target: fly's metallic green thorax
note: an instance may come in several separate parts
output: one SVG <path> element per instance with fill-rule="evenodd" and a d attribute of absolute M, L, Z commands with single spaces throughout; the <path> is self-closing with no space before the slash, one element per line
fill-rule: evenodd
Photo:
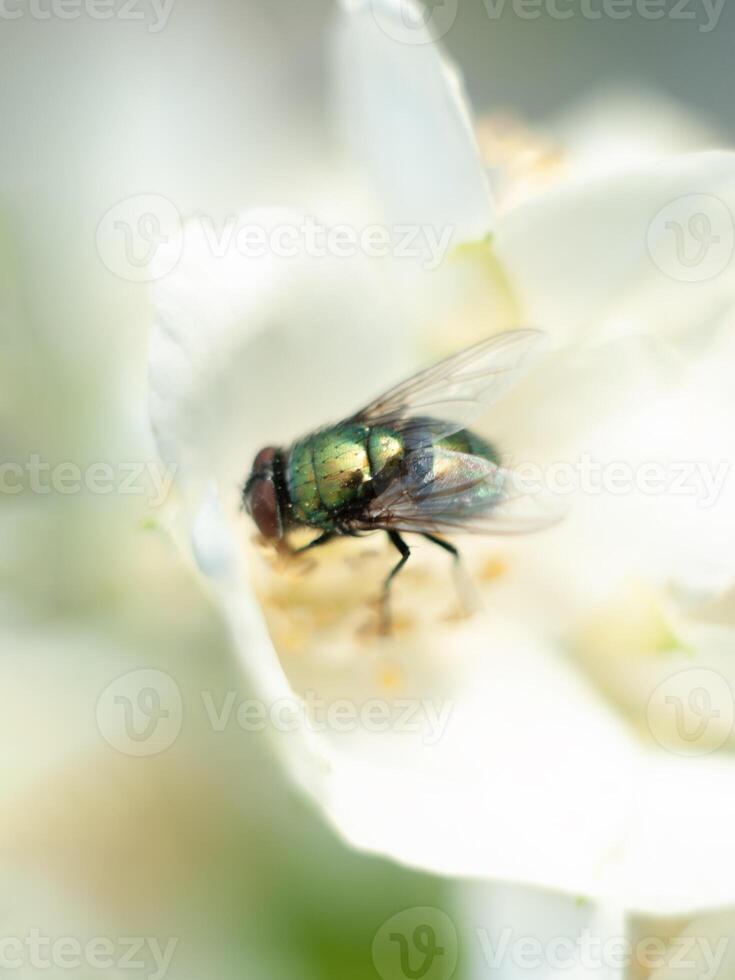
<path fill-rule="evenodd" d="M 493 462 L 497 461 L 496 453 L 489 443 L 468 430 L 460 430 L 433 443 L 431 431 L 432 420 L 426 420 L 426 426 L 414 426 L 409 433 L 400 429 L 381 425 L 369 426 L 351 421 L 321 430 L 294 444 L 284 455 L 284 483 L 290 523 L 307 525 L 327 530 L 338 528 L 346 517 L 374 497 L 389 475 L 396 475 L 408 451 L 420 461 L 419 468 L 425 476 L 431 474 L 434 466 L 462 466 L 462 457 L 451 454 L 471 454 Z M 434 449 L 450 451 L 443 455 Z"/>

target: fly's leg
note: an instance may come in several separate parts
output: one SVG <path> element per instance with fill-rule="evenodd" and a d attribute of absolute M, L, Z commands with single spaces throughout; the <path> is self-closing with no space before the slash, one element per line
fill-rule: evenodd
<path fill-rule="evenodd" d="M 292 552 L 293 555 L 298 555 L 327 543 L 335 537 L 336 533 L 332 531 L 325 531 L 317 538 L 305 545 L 297 549 Z"/>
<path fill-rule="evenodd" d="M 390 606 L 390 588 L 393 580 L 408 560 L 411 552 L 409 547 L 398 533 L 394 531 L 387 531 L 388 536 L 391 542 L 401 555 L 400 559 L 384 581 L 380 606 L 380 631 L 384 634 L 389 634 L 391 625 Z"/>
<path fill-rule="evenodd" d="M 467 615 L 477 610 L 480 604 L 478 596 L 471 582 L 463 571 L 460 554 L 457 548 L 449 542 L 429 533 L 423 533 L 423 537 L 438 546 L 452 555 L 454 559 L 454 578 L 459 600 Z"/>
<path fill-rule="evenodd" d="M 429 533 L 423 533 L 423 537 L 450 553 L 453 557 L 456 565 L 460 560 L 460 555 L 458 549 L 450 543 L 440 538 Z"/>
<path fill-rule="evenodd" d="M 300 575 L 310 571 L 314 568 L 315 562 L 304 558 L 305 553 L 315 548 L 327 543 L 336 536 L 336 532 L 330 531 L 325 531 L 317 538 L 305 545 L 298 548 L 294 548 L 289 545 L 284 537 L 281 544 L 282 553 L 287 562 L 294 562 L 295 568 Z M 297 558 L 301 560 L 298 563 L 293 560 Z"/>

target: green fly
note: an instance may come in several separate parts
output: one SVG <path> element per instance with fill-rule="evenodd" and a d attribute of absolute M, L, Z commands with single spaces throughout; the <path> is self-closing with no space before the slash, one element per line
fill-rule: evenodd
<path fill-rule="evenodd" d="M 509 390 L 544 348 L 545 337 L 540 331 L 524 329 L 502 333 L 461 351 L 395 386 L 349 418 L 311 433 L 286 448 L 268 447 L 257 453 L 242 493 L 244 506 L 266 540 L 282 540 L 294 529 L 308 527 L 322 532 L 295 554 L 323 545 L 340 535 L 358 536 L 378 529 L 386 532 L 400 559 L 384 581 L 381 606 L 383 630 L 388 630 L 390 585 L 411 555 L 402 533 L 418 533 L 459 559 L 459 550 L 442 536 L 462 532 L 509 534 L 538 530 L 554 522 L 559 516 L 550 512 L 538 491 L 524 487 L 493 445 L 467 427 L 487 406 Z"/>

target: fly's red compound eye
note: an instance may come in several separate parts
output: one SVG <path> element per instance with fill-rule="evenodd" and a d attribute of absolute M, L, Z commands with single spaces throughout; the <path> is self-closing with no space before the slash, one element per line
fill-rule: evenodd
<path fill-rule="evenodd" d="M 265 477 L 254 479 L 248 491 L 248 508 L 253 519 L 262 535 L 266 538 L 279 538 L 281 534 L 281 523 L 275 485 L 271 479 Z"/>
<path fill-rule="evenodd" d="M 252 470 L 254 472 L 264 471 L 272 466 L 276 451 L 275 447 L 266 447 L 257 453 L 253 461 Z"/>

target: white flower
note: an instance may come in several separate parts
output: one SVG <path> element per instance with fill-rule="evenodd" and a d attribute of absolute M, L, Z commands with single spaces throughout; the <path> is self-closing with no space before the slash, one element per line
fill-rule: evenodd
<path fill-rule="evenodd" d="M 543 127 L 532 127 L 516 115 L 500 110 L 480 117 L 477 122 L 478 140 L 483 159 L 492 174 L 493 190 L 501 212 L 555 183 L 599 177 L 636 169 L 677 154 L 716 148 L 723 143 L 721 135 L 704 122 L 694 118 L 677 104 L 659 93 L 621 87 L 613 87 L 584 94 L 569 107 L 544 119 Z"/>
<path fill-rule="evenodd" d="M 530 323 L 550 332 L 554 350 L 544 365 L 491 413 L 486 429 L 518 459 L 629 463 L 726 462 L 733 397 L 723 355 L 732 328 L 732 219 L 735 155 L 723 152 L 685 155 L 553 184 L 499 215 L 497 227 L 461 86 L 435 43 L 403 44 L 385 29 L 398 3 L 346 3 L 337 28 L 337 89 L 359 157 L 375 178 L 367 193 L 356 168 L 335 164 L 334 194 L 325 211 L 360 228 L 373 223 L 453 228 L 452 252 L 429 272 L 424 248 L 411 259 L 312 253 L 300 236 L 312 213 L 267 211 L 243 214 L 241 227 L 298 230 L 296 254 L 248 258 L 236 247 L 217 257 L 200 220 L 187 224 L 177 269 L 158 283 L 156 325 L 151 346 L 151 409 L 163 458 L 179 468 L 178 535 L 207 579 L 230 624 L 250 690 L 270 705 L 287 705 L 295 690 L 321 712 L 324 725 L 274 724 L 283 759 L 343 835 L 355 845 L 438 872 L 545 885 L 665 912 L 735 900 L 735 886 L 726 870 L 735 861 L 735 767 L 726 730 L 735 674 L 722 650 L 732 650 L 732 618 L 718 626 L 718 653 L 696 618 L 730 583 L 735 524 L 731 480 L 705 510 L 697 499 L 664 494 L 575 492 L 569 520 L 551 532 L 511 542 L 463 541 L 468 567 L 482 590 L 486 612 L 457 622 L 446 557 L 419 546 L 395 591 L 397 634 L 385 641 L 362 629 L 391 558 L 378 538 L 338 543 L 314 555 L 314 565 L 274 569 L 249 542 L 254 530 L 238 509 L 239 491 L 255 451 L 346 415 L 408 369 L 494 331 Z M 718 679 L 719 719 L 702 758 L 682 756 L 665 697 L 687 704 L 686 678 L 669 692 L 669 676 L 688 664 Z M 675 227 L 700 234 L 683 248 L 707 248 L 698 267 L 675 238 Z"/>

